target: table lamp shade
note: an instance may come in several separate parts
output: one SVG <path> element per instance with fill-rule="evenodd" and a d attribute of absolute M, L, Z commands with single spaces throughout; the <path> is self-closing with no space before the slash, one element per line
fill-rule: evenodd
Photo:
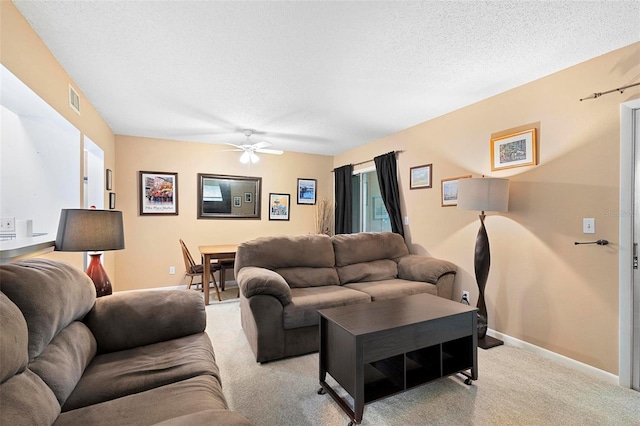
<path fill-rule="evenodd" d="M 508 210 L 509 188 L 509 180 L 500 178 L 468 178 L 458 180 L 458 196 L 457 205 L 459 209 L 482 211 L 494 211 L 503 212 Z"/>
<path fill-rule="evenodd" d="M 86 209 L 63 209 L 61 213 L 57 236 L 55 244 L 55 251 L 103 251 L 125 249 L 122 211 Z"/>
<path fill-rule="evenodd" d="M 122 211 L 87 209 L 62 209 L 55 246 L 55 251 L 85 252 L 83 251 L 96 252 L 125 249 Z M 100 297 L 112 294 L 112 286 L 109 278 L 101 263 L 101 253 L 90 253 L 91 260 L 86 272 L 93 282 L 96 289 L 96 296 Z"/>

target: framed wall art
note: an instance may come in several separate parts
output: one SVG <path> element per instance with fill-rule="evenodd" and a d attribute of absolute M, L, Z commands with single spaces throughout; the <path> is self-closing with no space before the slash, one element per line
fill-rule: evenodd
<path fill-rule="evenodd" d="M 467 175 L 463 176 L 455 177 L 452 178 L 442 179 L 441 184 L 441 206 L 444 207 L 453 206 L 457 206 L 458 194 L 458 182 L 460 179 L 471 178 L 471 175 Z"/>
<path fill-rule="evenodd" d="M 493 171 L 503 169 L 533 165 L 537 165 L 537 153 L 536 128 L 531 129 L 503 136 L 492 138 L 490 143 L 491 157 L 491 168 Z"/>
<path fill-rule="evenodd" d="M 290 194 L 269 193 L 269 220 L 284 220 L 288 221 L 290 216 Z"/>
<path fill-rule="evenodd" d="M 297 204 L 316 205 L 316 187 L 317 183 L 316 179 L 310 179 L 298 178 L 297 195 Z"/>
<path fill-rule="evenodd" d="M 416 166 L 410 168 L 410 189 L 432 188 L 432 164 L 425 164 L 427 165 Z"/>
<path fill-rule="evenodd" d="M 139 171 L 139 211 L 140 215 L 178 215 L 178 203 L 177 182 L 178 174 L 170 172 L 161 172 Z"/>
<path fill-rule="evenodd" d="M 109 195 L 109 208 L 110 210 L 114 210 L 116 207 L 116 195 L 114 192 L 110 192 Z"/>
<path fill-rule="evenodd" d="M 112 170 L 108 169 L 106 169 L 105 176 L 105 184 L 106 190 L 110 191 L 111 190 L 113 189 L 113 175 Z"/>

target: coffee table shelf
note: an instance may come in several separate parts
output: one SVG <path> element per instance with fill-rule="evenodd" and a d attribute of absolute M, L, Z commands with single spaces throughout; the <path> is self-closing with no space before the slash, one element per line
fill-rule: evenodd
<path fill-rule="evenodd" d="M 460 373 L 467 377 L 467 385 L 477 378 L 477 318 L 476 309 L 431 295 L 416 295 L 403 298 L 361 305 L 320 310 L 320 361 L 319 372 L 321 389 L 319 393 L 326 391 L 355 423 L 361 423 L 364 408 L 364 404 L 399 393 L 449 375 Z M 328 373 L 351 397 L 351 401 L 341 397 L 325 380 Z"/>

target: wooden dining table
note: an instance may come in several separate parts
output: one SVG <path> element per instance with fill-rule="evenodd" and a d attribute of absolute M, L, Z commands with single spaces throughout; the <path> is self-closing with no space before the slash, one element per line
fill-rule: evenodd
<path fill-rule="evenodd" d="M 209 285 L 211 274 L 211 261 L 215 259 L 219 260 L 222 259 L 234 259 L 238 245 L 239 244 L 228 244 L 224 245 L 205 245 L 199 246 L 199 250 L 203 258 L 203 273 L 202 280 L 204 292 L 204 301 L 205 305 L 209 305 L 209 293 L 210 289 Z M 224 276 L 219 279 L 224 280 Z"/>

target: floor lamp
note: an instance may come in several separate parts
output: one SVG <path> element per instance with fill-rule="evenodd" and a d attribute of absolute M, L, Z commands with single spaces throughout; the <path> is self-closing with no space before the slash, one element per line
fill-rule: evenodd
<path fill-rule="evenodd" d="M 480 227 L 476 239 L 474 261 L 475 274 L 479 292 L 479 296 L 477 305 L 478 311 L 478 346 L 485 349 L 504 344 L 500 340 L 486 335 L 488 323 L 488 317 L 484 294 L 490 267 L 490 246 L 484 222 L 485 216 L 485 211 L 494 211 L 503 212 L 508 210 L 509 184 L 509 179 L 489 178 L 464 178 L 458 181 L 458 209 L 481 211 L 480 217 Z"/>
<path fill-rule="evenodd" d="M 98 252 L 96 253 L 89 253 L 91 260 L 86 272 L 95 285 L 97 297 L 108 295 L 112 294 L 112 285 L 103 267 L 100 259 L 103 251 L 124 249 L 123 217 L 121 211 L 86 209 L 62 209 L 55 245 L 55 251 L 84 252 Z"/>

